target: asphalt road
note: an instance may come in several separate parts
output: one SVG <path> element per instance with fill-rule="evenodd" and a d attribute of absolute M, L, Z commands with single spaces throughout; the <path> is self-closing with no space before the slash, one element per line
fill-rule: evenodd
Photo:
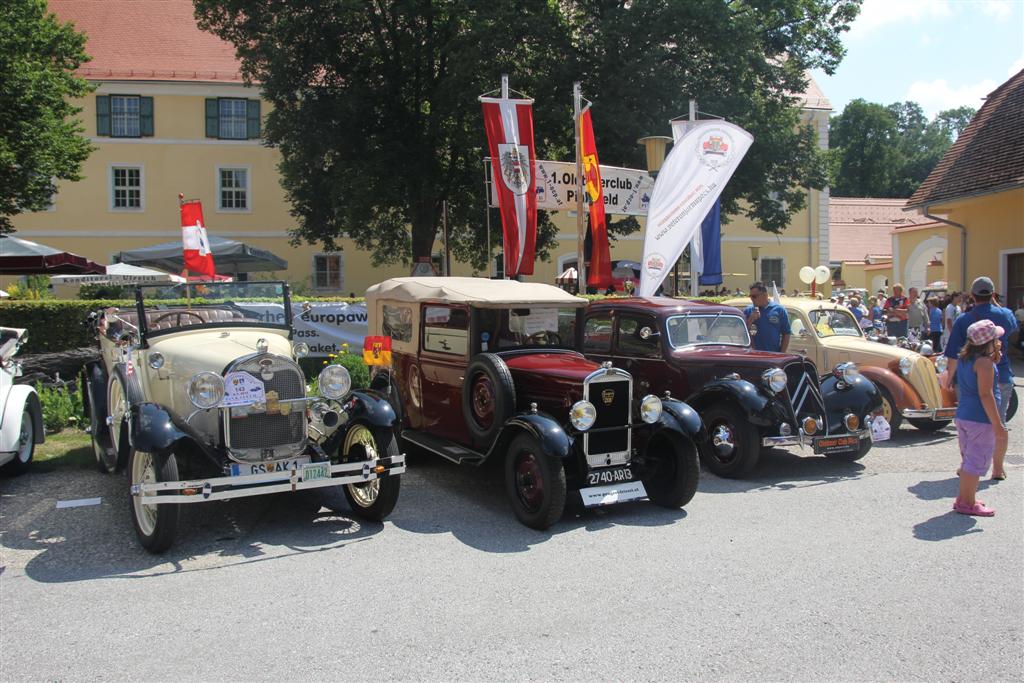
<path fill-rule="evenodd" d="M 383 524 L 369 524 L 328 512 L 313 513 L 287 495 L 189 507 L 177 545 L 162 557 L 146 555 L 134 540 L 123 479 L 86 470 L 36 470 L 21 478 L 0 481 L 0 681 L 118 679 L 573 680 L 1021 680 L 1024 667 L 1024 414 L 1013 420 L 1007 481 L 983 484 L 982 499 L 998 511 L 993 519 L 976 519 L 951 512 L 959 455 L 952 429 L 928 436 L 907 426 L 856 464 L 774 450 L 745 482 L 703 476 L 697 497 L 682 511 L 667 511 L 642 502 L 595 510 L 572 509 L 550 532 L 535 532 L 516 523 L 503 498 L 499 470 L 464 469 L 414 453 L 395 514 Z M 101 497 L 101 505 L 58 510 L 57 500 Z"/>

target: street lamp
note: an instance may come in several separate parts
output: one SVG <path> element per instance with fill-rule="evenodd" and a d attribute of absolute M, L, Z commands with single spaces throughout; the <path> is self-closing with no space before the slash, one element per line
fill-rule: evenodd
<path fill-rule="evenodd" d="M 636 141 L 645 148 L 647 169 L 652 178 L 656 178 L 665 159 L 667 146 L 669 143 L 673 142 L 673 138 L 666 136 L 646 136 Z"/>
<path fill-rule="evenodd" d="M 753 261 L 753 269 L 754 281 L 757 282 L 758 280 L 758 273 L 757 269 L 760 246 L 749 245 L 751 246 L 747 247 L 750 249 L 752 261 Z"/>

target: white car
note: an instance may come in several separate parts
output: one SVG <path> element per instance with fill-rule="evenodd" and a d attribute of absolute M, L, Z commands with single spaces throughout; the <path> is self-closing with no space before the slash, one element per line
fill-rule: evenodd
<path fill-rule="evenodd" d="M 25 340 L 26 329 L 0 327 L 0 473 L 10 476 L 25 473 L 33 457 L 35 445 L 45 442 L 41 405 L 36 390 L 29 385 L 14 385 L 14 378 L 21 374 L 21 366 L 13 357 Z"/>

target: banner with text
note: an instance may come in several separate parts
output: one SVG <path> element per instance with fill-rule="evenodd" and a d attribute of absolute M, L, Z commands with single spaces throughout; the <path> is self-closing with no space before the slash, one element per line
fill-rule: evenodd
<path fill-rule="evenodd" d="M 674 145 L 664 163 L 652 192 L 646 230 L 638 296 L 653 295 L 683 251 L 699 232 L 701 224 L 753 142 L 753 136 L 742 128 L 724 121 L 708 121 L 692 126 Z M 703 258 L 699 240 L 693 244 L 692 260 L 701 264 Z"/>
<path fill-rule="evenodd" d="M 650 175 L 645 171 L 609 166 L 599 165 L 606 214 L 646 216 L 654 182 Z M 536 186 L 537 208 L 549 211 L 576 210 L 576 191 L 579 186 L 576 179 L 575 164 L 570 162 L 536 160 L 537 178 Z M 494 184 L 490 183 L 490 206 L 498 207 L 498 199 Z"/>
<path fill-rule="evenodd" d="M 352 304 L 340 302 L 310 302 L 309 310 L 303 311 L 303 304 L 292 303 L 293 314 L 294 342 L 305 342 L 310 347 L 310 357 L 323 357 L 341 352 L 343 344 L 348 344 L 348 352 L 356 354 L 362 353 L 364 339 L 368 333 L 367 309 L 365 303 Z M 247 302 L 239 303 L 239 307 L 255 312 L 265 321 L 281 324 L 285 322 L 284 308 L 281 304 Z"/>

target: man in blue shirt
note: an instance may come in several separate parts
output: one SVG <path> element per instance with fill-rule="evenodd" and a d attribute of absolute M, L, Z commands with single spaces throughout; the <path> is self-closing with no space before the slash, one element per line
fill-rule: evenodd
<path fill-rule="evenodd" d="M 996 366 L 1000 395 L 999 413 L 1005 425 L 1010 398 L 1013 389 L 1013 376 L 1010 366 L 1008 354 L 1008 337 L 1017 329 L 1018 324 L 1012 312 L 992 302 L 994 285 L 991 279 L 983 276 L 973 280 L 971 292 L 976 305 L 970 310 L 958 317 L 954 322 L 944 352 L 948 362 L 946 375 L 943 379 L 946 388 L 952 391 L 956 384 L 953 380 L 959 353 L 966 341 L 966 332 L 968 327 L 979 320 L 988 319 L 1005 330 L 1001 339 L 1003 351 L 1001 359 Z M 1005 441 L 997 442 L 993 458 L 993 479 L 1005 479 L 1005 472 L 1003 465 L 1008 443 Z"/>
<path fill-rule="evenodd" d="M 753 305 L 746 307 L 744 313 L 752 338 L 754 348 L 763 351 L 786 352 L 790 340 L 791 330 L 787 312 L 783 306 L 770 301 L 767 290 L 763 282 L 758 281 L 751 285 L 749 295 Z"/>

